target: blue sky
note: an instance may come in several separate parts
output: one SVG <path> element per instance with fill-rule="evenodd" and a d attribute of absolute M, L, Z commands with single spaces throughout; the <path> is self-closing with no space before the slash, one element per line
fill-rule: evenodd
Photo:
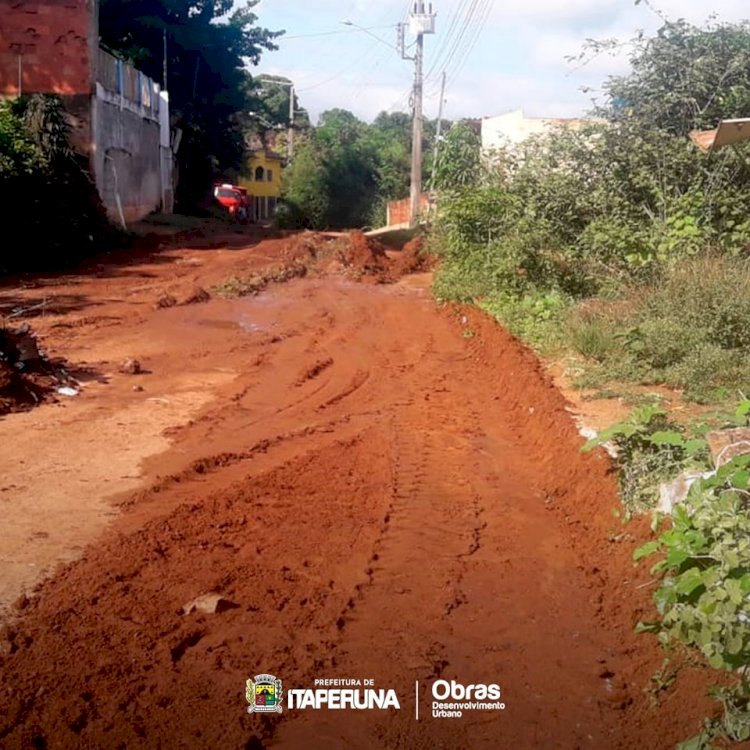
<path fill-rule="evenodd" d="M 705 0 L 652 0 L 635 5 L 634 0 L 523 0 L 511 4 L 503 0 L 432 0 L 437 16 L 437 34 L 425 38 L 425 69 L 430 73 L 426 85 L 425 113 L 429 118 L 438 115 L 440 74 L 444 68 L 449 76 L 444 116 L 451 119 L 487 116 L 521 108 L 531 116 L 572 116 L 584 113 L 605 76 L 627 70 L 627 55 L 624 49 L 617 57 L 601 56 L 583 67 L 565 61 L 565 56 L 578 54 L 585 39 L 617 38 L 626 41 L 639 29 L 655 31 L 662 22 L 659 15 L 702 23 L 713 12 L 721 20 L 738 20 L 750 15 L 744 0 L 715 0 L 708 9 Z M 295 81 L 301 102 L 315 120 L 321 111 L 335 107 L 346 108 L 369 121 L 381 110 L 408 111 L 413 64 L 402 60 L 391 46 L 396 41 L 395 25 L 406 17 L 410 3 L 405 0 L 261 0 L 256 9 L 260 24 L 272 30 L 285 29 L 287 38 L 280 37 L 278 51 L 265 54 L 256 72 L 286 75 Z M 368 28 L 387 45 L 358 29 L 340 24 L 343 19 Z M 470 8 L 476 9 L 462 36 L 458 38 Z M 585 94 L 579 90 L 585 86 L 595 90 Z"/>

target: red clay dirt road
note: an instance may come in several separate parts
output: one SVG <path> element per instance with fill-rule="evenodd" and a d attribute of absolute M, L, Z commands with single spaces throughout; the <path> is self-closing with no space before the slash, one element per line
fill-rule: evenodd
<path fill-rule="evenodd" d="M 650 590 L 630 560 L 644 525 L 623 526 L 615 517 L 616 489 L 604 455 L 585 455 L 564 401 L 532 354 L 479 312 L 437 307 L 422 276 L 387 285 L 358 283 L 345 275 L 314 275 L 270 287 L 257 296 L 154 310 L 158 294 L 198 282 L 206 288 L 233 273 L 272 264 L 289 252 L 289 239 L 231 250 L 176 248 L 97 275 L 57 279 L 51 293 L 76 293 L 81 305 L 51 318 L 31 320 L 53 352 L 105 373 L 75 400 L 5 417 L 0 427 L 8 452 L 47 475 L 60 520 L 84 506 L 94 521 L 77 523 L 78 554 L 48 537 L 39 564 L 76 557 L 25 599 L 2 632 L 0 743 L 4 748 L 513 748 L 667 749 L 694 732 L 708 709 L 705 673 L 687 669 L 674 686 L 658 695 L 648 689 L 663 658 L 652 638 L 633 635 L 635 621 L 650 613 Z M 264 671 L 282 678 L 286 690 L 326 678 L 373 679 L 377 687 L 398 690 L 399 711 L 286 711 L 279 717 L 246 714 L 245 680 Z M 459 719 L 432 719 L 427 691 L 435 679 L 501 684 L 505 711 L 468 713 Z M 32 416 L 47 423 L 38 445 L 70 439 L 71 477 L 59 455 L 57 474 L 20 434 Z M 184 603 L 213 590 L 228 602 L 217 614 L 181 613 Z M 111 373 L 113 362 L 128 353 L 142 357 L 150 373 L 136 378 Z M 23 494 L 4 498 L 11 540 L 23 514 Z M 101 504 L 116 493 L 121 513 L 101 519 Z M 134 449 L 136 470 L 119 466 L 126 447 Z M 26 491 L 31 514 L 42 524 L 46 513 Z M 420 721 L 415 718 L 415 684 L 421 687 Z M 33 538 L 17 554 L 34 555 Z M 74 483 L 84 475 L 91 491 Z"/>

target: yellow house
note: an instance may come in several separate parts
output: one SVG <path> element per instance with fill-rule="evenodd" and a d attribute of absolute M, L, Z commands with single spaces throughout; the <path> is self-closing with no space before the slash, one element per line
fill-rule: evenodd
<path fill-rule="evenodd" d="M 263 221 L 272 217 L 281 191 L 281 174 L 284 162 L 283 156 L 268 149 L 258 149 L 250 153 L 246 167 L 246 172 L 240 179 L 240 185 L 246 188 L 253 199 L 253 217 L 255 221 Z"/>

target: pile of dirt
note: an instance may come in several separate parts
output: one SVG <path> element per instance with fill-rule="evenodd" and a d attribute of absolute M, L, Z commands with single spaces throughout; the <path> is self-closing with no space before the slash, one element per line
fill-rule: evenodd
<path fill-rule="evenodd" d="M 36 336 L 30 327 L 25 324 L 16 328 L 8 328 L 0 329 L 0 415 L 20 411 L 24 411 L 40 403 L 51 395 L 65 380 L 58 368 L 48 361 L 39 348 Z"/>
<path fill-rule="evenodd" d="M 289 264 L 295 264 L 300 263 L 308 265 L 315 262 L 322 256 L 330 253 L 330 246 L 336 242 L 334 238 L 317 233 L 308 231 L 295 235 L 288 240 L 284 249 L 283 254 L 284 261 Z"/>
<path fill-rule="evenodd" d="M 212 288 L 213 293 L 222 297 L 234 297 L 258 294 L 271 283 L 281 283 L 307 275 L 320 276 L 342 276 L 359 282 L 380 284 L 395 283 L 405 275 L 429 270 L 434 265 L 433 259 L 424 252 L 422 238 L 415 238 L 406 245 L 402 251 L 389 251 L 377 240 L 359 231 L 342 234 L 326 234 L 308 231 L 289 238 L 280 254 L 281 264 L 268 267 L 264 272 L 255 271 L 247 276 L 233 276 Z M 175 297 L 169 296 L 170 305 L 162 305 L 158 303 L 156 307 L 179 305 Z"/>
<path fill-rule="evenodd" d="M 398 278 L 410 274 L 428 272 L 434 268 L 436 261 L 435 257 L 428 254 L 424 246 L 423 237 L 417 236 L 406 244 L 400 252 L 392 258 L 391 267 L 392 273 Z"/>
<path fill-rule="evenodd" d="M 308 266 L 301 262 L 289 262 L 282 265 L 269 268 L 266 272 L 244 277 L 233 276 L 212 289 L 217 296 L 228 298 L 256 295 L 265 290 L 270 283 L 283 283 L 295 278 L 304 277 L 308 272 Z"/>
<path fill-rule="evenodd" d="M 166 309 L 178 306 L 207 303 L 211 297 L 210 293 L 201 287 L 196 285 L 189 287 L 179 295 L 179 299 L 174 295 L 178 292 L 173 293 L 163 292 L 156 301 L 154 307 L 156 309 Z"/>
<path fill-rule="evenodd" d="M 311 232 L 305 232 L 293 238 L 284 254 L 285 260 L 291 264 L 301 264 L 314 273 L 328 275 L 342 275 L 358 281 L 377 283 L 393 283 L 405 275 L 429 270 L 432 266 L 432 259 L 424 253 L 422 237 L 411 240 L 402 251 L 389 253 L 382 243 L 358 230 L 344 235 L 334 236 Z"/>
<path fill-rule="evenodd" d="M 381 243 L 367 236 L 362 231 L 355 231 L 348 235 L 346 243 L 336 256 L 343 266 L 346 274 L 355 278 L 372 280 L 378 282 L 385 282 L 393 280 L 390 268 L 389 260 L 384 247 Z"/>

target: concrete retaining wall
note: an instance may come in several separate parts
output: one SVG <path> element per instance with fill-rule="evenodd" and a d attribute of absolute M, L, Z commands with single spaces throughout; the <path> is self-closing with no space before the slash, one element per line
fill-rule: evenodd
<path fill-rule="evenodd" d="M 93 126 L 95 147 L 93 163 L 97 187 L 108 214 L 113 221 L 126 224 L 138 220 L 159 208 L 162 200 L 161 186 L 160 130 L 158 121 L 146 119 L 128 109 L 120 107 L 97 95 L 94 101 L 93 114 Z"/>
<path fill-rule="evenodd" d="M 168 122 L 168 101 L 153 81 L 125 63 L 99 49 L 96 92 L 92 108 L 92 122 L 93 144 L 92 163 L 97 187 L 108 214 L 113 221 L 127 225 L 161 208 L 163 203 L 162 180 L 167 174 L 171 153 L 162 148 L 164 119 Z M 166 139 L 170 135 L 167 126 Z"/>

